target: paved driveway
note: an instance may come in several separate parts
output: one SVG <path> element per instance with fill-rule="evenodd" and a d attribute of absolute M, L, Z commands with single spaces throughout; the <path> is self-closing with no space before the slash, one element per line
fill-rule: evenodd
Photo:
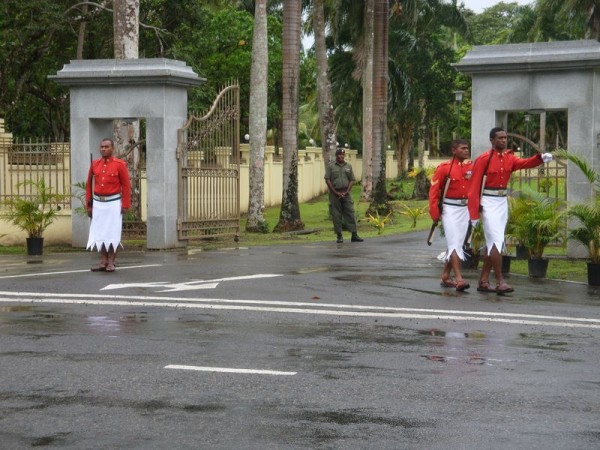
<path fill-rule="evenodd" d="M 552 448 L 596 448 L 600 447 L 599 292 L 584 285 L 510 276 L 516 292 L 506 297 L 469 291 L 462 293 L 439 287 L 440 262 L 434 257 L 442 250 L 440 241 L 427 248 L 423 232 L 338 245 L 333 243 L 197 252 L 121 252 L 117 273 L 90 273 L 97 256 L 86 253 L 0 257 L 0 440 L 5 448 L 52 446 L 64 448 Z M 468 271 L 467 276 L 475 286 L 477 273 Z"/>

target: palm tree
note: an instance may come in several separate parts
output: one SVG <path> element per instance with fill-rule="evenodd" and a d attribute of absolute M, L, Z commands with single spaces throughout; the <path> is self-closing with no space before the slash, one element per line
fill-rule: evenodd
<path fill-rule="evenodd" d="M 370 200 L 371 195 L 373 188 L 373 124 L 373 64 L 374 42 L 374 0 L 365 0 L 364 20 L 363 54 L 362 83 L 363 92 L 362 99 L 363 103 L 362 108 L 363 117 L 362 121 L 363 129 L 363 143 L 362 150 L 363 162 L 361 200 L 366 201 Z"/>
<path fill-rule="evenodd" d="M 567 151 L 558 151 L 554 153 L 558 156 L 566 158 L 580 170 L 588 181 L 593 191 L 592 199 L 588 202 L 570 206 L 567 213 L 570 218 L 575 219 L 575 226 L 569 229 L 568 238 L 577 241 L 583 245 L 588 251 L 588 255 L 592 263 L 600 263 L 600 173 L 596 170 L 585 160 L 576 155 L 568 153 Z"/>
<path fill-rule="evenodd" d="M 298 114 L 299 92 L 299 62 L 301 47 L 301 0 L 284 0 L 283 13 L 283 36 L 282 115 L 283 173 L 283 191 L 279 221 L 274 230 L 279 231 L 301 230 L 305 227 L 301 220 L 298 199 Z"/>
<path fill-rule="evenodd" d="M 551 40 L 600 39 L 600 5 L 597 0 L 537 0 L 533 7 L 526 6 L 517 8 L 506 40 L 510 42 L 542 42 Z"/>
<path fill-rule="evenodd" d="M 335 112 L 332 100 L 331 86 L 328 73 L 328 62 L 326 48 L 324 0 L 313 0 L 312 19 L 315 42 L 315 50 L 317 65 L 317 80 L 318 102 L 319 120 L 321 136 L 321 144 L 323 151 L 323 158 L 325 165 L 334 160 L 337 139 L 335 125 Z"/>
<path fill-rule="evenodd" d="M 566 17 L 578 19 L 576 17 L 584 18 L 585 28 L 585 38 L 599 40 L 600 38 L 600 5 L 597 0 L 537 0 L 541 4 L 538 6 L 543 7 L 543 3 L 554 4 L 562 4 L 562 11 Z"/>
<path fill-rule="evenodd" d="M 373 152 L 372 156 L 373 174 L 373 193 L 371 197 L 370 211 L 377 211 L 381 214 L 387 214 L 392 210 L 387 201 L 386 180 L 387 115 L 388 83 L 388 48 L 389 26 L 389 5 L 388 0 L 375 0 L 374 7 L 373 62 Z"/>
<path fill-rule="evenodd" d="M 256 0 L 255 5 L 251 73 L 249 112 L 250 152 L 249 177 L 249 196 L 248 217 L 246 225 L 246 231 L 265 231 L 266 224 L 263 215 L 264 191 L 264 155 L 266 142 L 267 120 L 268 62 L 267 0 Z"/>
<path fill-rule="evenodd" d="M 575 219 L 578 226 L 570 229 L 568 233 L 568 238 L 577 241 L 583 245 L 587 250 L 591 262 L 596 264 L 600 263 L 600 206 L 597 202 L 589 204 L 581 204 L 573 205 L 568 211 L 568 217 Z"/>

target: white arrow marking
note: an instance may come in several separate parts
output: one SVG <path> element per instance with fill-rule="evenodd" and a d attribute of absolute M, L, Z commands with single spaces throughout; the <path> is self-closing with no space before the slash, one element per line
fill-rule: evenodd
<path fill-rule="evenodd" d="M 213 289 L 217 287 L 219 283 L 217 282 L 204 282 L 200 284 L 193 284 L 194 282 L 189 283 L 179 283 L 169 284 L 162 287 L 167 287 L 167 289 L 160 290 L 156 292 L 168 292 L 181 291 L 201 289 Z"/>
<path fill-rule="evenodd" d="M 252 279 L 278 277 L 283 275 L 280 274 L 257 274 L 244 276 L 222 278 L 210 280 L 197 280 L 184 283 L 153 282 L 145 283 L 132 283 L 110 284 L 99 290 L 111 290 L 128 288 L 133 287 L 160 287 L 165 288 L 156 292 L 169 292 L 202 289 L 212 289 L 218 286 L 219 282 L 226 281 L 232 281 Z"/>

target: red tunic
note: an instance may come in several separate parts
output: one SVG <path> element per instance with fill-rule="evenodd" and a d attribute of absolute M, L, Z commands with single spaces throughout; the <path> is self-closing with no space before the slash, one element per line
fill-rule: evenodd
<path fill-rule="evenodd" d="M 502 152 L 496 151 L 488 150 L 477 158 L 474 162 L 469 195 L 468 207 L 471 220 L 479 219 L 480 215 L 479 210 L 483 176 L 487 165 L 487 176 L 484 188 L 491 189 L 505 189 L 509 182 L 512 172 L 523 169 L 537 167 L 543 163 L 542 158 L 540 153 L 528 158 L 520 158 L 514 155 L 513 150 L 506 150 Z M 493 153 L 493 155 L 488 167 L 488 160 Z"/>
<path fill-rule="evenodd" d="M 122 160 L 112 157 L 107 159 L 101 158 L 93 161 L 89 169 L 86 188 L 86 203 L 89 211 L 91 208 L 92 194 L 107 196 L 121 193 L 122 196 L 121 201 L 122 208 L 126 209 L 130 208 L 131 204 L 130 179 L 126 163 Z"/>
<path fill-rule="evenodd" d="M 438 165 L 432 178 L 431 187 L 429 191 L 429 212 L 432 220 L 436 221 L 440 219 L 439 200 L 443 193 L 445 188 L 446 178 L 450 171 L 450 183 L 446 194 L 446 198 L 451 199 L 464 199 L 468 198 L 469 188 L 472 168 L 472 164 L 470 160 L 465 160 L 461 163 L 455 160 L 453 164 L 451 159 Z"/>

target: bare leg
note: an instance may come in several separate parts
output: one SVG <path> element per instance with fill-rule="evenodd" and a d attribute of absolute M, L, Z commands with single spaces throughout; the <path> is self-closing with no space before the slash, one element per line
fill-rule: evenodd
<path fill-rule="evenodd" d="M 507 283 L 505 281 L 502 272 L 502 256 L 499 250 L 495 246 L 492 248 L 491 257 L 492 263 L 496 280 L 497 281 L 496 292 L 501 294 L 506 293 L 513 292 L 514 289 Z"/>
<path fill-rule="evenodd" d="M 484 252 L 483 261 L 483 265 L 479 280 L 478 290 L 484 291 L 493 290 L 489 284 L 489 279 L 490 275 L 493 265 L 491 256 L 487 254 L 487 248 L 485 248 L 483 252 Z"/>
<path fill-rule="evenodd" d="M 456 252 L 455 250 L 451 255 L 450 260 L 450 265 L 455 276 L 455 281 L 458 283 L 465 280 L 463 280 L 460 268 L 461 266 L 461 261 Z"/>
<path fill-rule="evenodd" d="M 100 251 L 100 255 L 101 257 L 100 262 L 98 265 L 94 266 L 89 270 L 94 271 L 105 271 L 108 264 L 108 253 L 104 245 L 101 249 Z"/>
<path fill-rule="evenodd" d="M 451 263 L 452 262 L 448 261 L 444 263 L 444 267 L 441 276 L 441 281 L 443 286 L 446 287 L 453 287 L 457 284 L 452 280 L 451 275 Z"/>
<path fill-rule="evenodd" d="M 494 244 L 490 253 L 491 265 L 493 269 L 495 278 L 498 284 L 502 284 L 504 281 L 502 271 L 502 256 Z"/>
<path fill-rule="evenodd" d="M 456 287 L 456 291 L 463 291 L 470 287 L 469 283 L 464 280 L 461 273 L 460 269 L 461 265 L 461 261 L 456 252 L 454 250 L 450 258 L 450 264 L 455 275 Z"/>
<path fill-rule="evenodd" d="M 451 268 L 450 261 L 449 263 L 448 261 L 444 263 L 443 271 L 441 277 L 442 280 L 447 280 L 451 278 L 451 274 L 450 272 Z"/>
<path fill-rule="evenodd" d="M 109 272 L 114 272 L 115 270 L 115 265 L 116 253 L 115 249 L 111 245 L 108 252 L 108 263 L 106 267 L 106 271 Z"/>

